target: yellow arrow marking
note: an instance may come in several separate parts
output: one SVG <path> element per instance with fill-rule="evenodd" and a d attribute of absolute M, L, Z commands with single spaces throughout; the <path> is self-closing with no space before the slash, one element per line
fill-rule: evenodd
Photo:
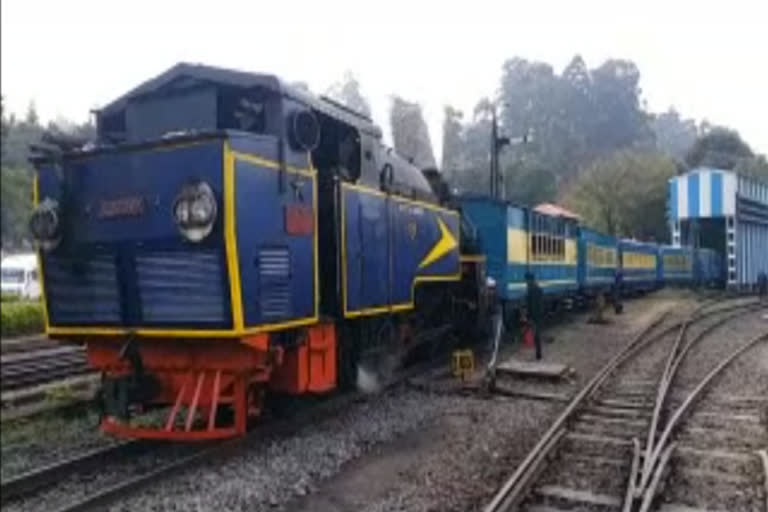
<path fill-rule="evenodd" d="M 437 220 L 441 235 L 440 239 L 438 241 L 429 252 L 419 265 L 420 269 L 425 267 L 436 261 L 457 247 L 458 243 L 448 227 L 444 223 L 440 217 L 437 217 Z"/>

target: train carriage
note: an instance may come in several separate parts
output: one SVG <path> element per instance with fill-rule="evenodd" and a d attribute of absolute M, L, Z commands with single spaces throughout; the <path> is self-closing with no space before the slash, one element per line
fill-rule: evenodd
<path fill-rule="evenodd" d="M 663 285 L 689 285 L 693 283 L 694 279 L 694 252 L 692 248 L 688 247 L 675 247 L 667 245 L 663 245 L 659 247 L 659 263 L 660 280 Z"/>
<path fill-rule="evenodd" d="M 482 197 L 466 196 L 461 199 L 461 212 L 474 228 L 480 250 L 486 257 L 486 269 L 489 276 L 495 280 L 499 296 L 506 306 L 515 309 L 524 300 L 526 293 L 525 273 L 532 272 L 542 289 L 546 300 L 553 303 L 560 298 L 575 295 L 578 291 L 577 268 L 577 223 L 573 219 L 541 213 L 527 207 L 517 206 L 498 200 Z"/>
<path fill-rule="evenodd" d="M 614 237 L 598 232 L 580 225 L 578 241 L 578 280 L 582 293 L 593 296 L 600 292 L 606 292 L 612 289 L 619 264 L 619 253 L 617 241 Z"/>
<path fill-rule="evenodd" d="M 640 242 L 633 240 L 621 239 L 618 243 L 624 286 L 624 290 L 632 292 L 645 292 L 655 289 L 659 286 L 661 278 L 659 263 L 659 252 L 658 245 L 651 243 Z"/>

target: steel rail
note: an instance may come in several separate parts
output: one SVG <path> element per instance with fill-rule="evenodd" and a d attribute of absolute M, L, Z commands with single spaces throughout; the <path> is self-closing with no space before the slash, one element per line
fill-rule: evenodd
<path fill-rule="evenodd" d="M 676 410 L 668 422 L 655 447 L 651 456 L 650 467 L 658 466 L 655 471 L 654 480 L 643 492 L 643 506 L 640 511 L 647 510 L 655 494 L 659 479 L 668 458 L 667 452 L 673 448 L 674 443 L 668 445 L 672 433 L 687 410 L 701 393 L 711 382 L 718 375 L 737 358 L 761 341 L 768 340 L 768 330 L 750 340 L 726 357 L 704 377 Z"/>
<path fill-rule="evenodd" d="M 101 510 L 118 499 L 155 482 L 159 479 L 173 473 L 180 473 L 202 461 L 210 462 L 227 458 L 241 453 L 246 444 L 260 437 L 266 437 L 280 433 L 293 432 L 307 425 L 311 421 L 317 420 L 318 415 L 329 415 L 345 408 L 354 403 L 368 398 L 373 395 L 359 391 L 341 394 L 280 419 L 263 424 L 250 431 L 246 436 L 217 442 L 205 446 L 191 454 L 179 458 L 139 475 L 134 476 L 70 503 L 65 504 L 55 509 L 55 512 L 81 512 Z M 413 366 L 383 383 L 381 391 L 391 388 L 409 379 L 434 367 L 436 363 L 432 362 Z"/>
<path fill-rule="evenodd" d="M 503 484 L 484 508 L 484 512 L 498 512 L 510 509 L 521 501 L 527 488 L 526 484 L 537 470 L 540 463 L 556 445 L 552 440 L 585 400 L 593 397 L 615 370 L 638 352 L 652 343 L 665 337 L 685 324 L 697 322 L 711 314 L 741 309 L 759 303 L 753 299 L 744 303 L 708 310 L 711 304 L 706 301 L 691 312 L 687 319 L 673 323 L 652 336 L 646 337 L 653 329 L 661 323 L 668 314 L 669 309 L 652 320 L 603 367 L 597 373 L 579 392 L 569 403 L 512 474 Z M 724 300 L 728 301 L 742 299 L 742 296 Z"/>
<path fill-rule="evenodd" d="M 755 452 L 761 460 L 762 464 L 764 480 L 764 492 L 765 504 L 764 502 L 765 511 L 768 512 L 768 449 L 762 449 Z"/>
<path fill-rule="evenodd" d="M 631 350 L 654 328 L 665 318 L 668 312 L 664 312 L 653 319 L 638 333 L 587 383 L 571 401 L 533 448 L 529 452 L 510 478 L 509 477 L 484 509 L 485 512 L 495 512 L 508 509 L 520 499 L 527 486 L 525 485 L 537 468 L 536 462 L 541 462 L 556 444 L 553 440 L 583 401 L 590 397 L 592 393 L 623 360 L 623 355 Z"/>
<path fill-rule="evenodd" d="M 136 441 L 130 441 L 94 450 L 26 472 L 2 482 L 0 486 L 0 504 L 18 499 L 43 487 L 49 486 L 68 476 L 70 471 L 77 470 L 84 470 L 93 467 L 109 457 L 124 455 L 128 452 L 139 449 L 142 444 Z"/>
<path fill-rule="evenodd" d="M 635 496 L 639 495 L 648 485 L 652 475 L 653 454 L 661 413 L 673 381 L 681 364 L 692 347 L 715 330 L 734 319 L 760 309 L 760 305 L 755 306 L 749 302 L 748 304 L 708 312 L 699 316 L 698 321 L 712 314 L 730 313 L 704 329 L 690 339 L 683 342 L 686 336 L 688 327 L 698 320 L 692 316 L 684 320 L 677 337 L 671 349 L 663 372 L 660 379 L 650 424 L 648 430 L 642 469 L 640 484 L 636 490 Z"/>

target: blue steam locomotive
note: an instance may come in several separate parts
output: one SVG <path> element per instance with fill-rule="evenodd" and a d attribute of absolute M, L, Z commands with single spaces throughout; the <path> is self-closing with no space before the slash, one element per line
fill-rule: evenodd
<path fill-rule="evenodd" d="M 60 139 L 37 150 L 34 212 L 30 227 L 39 245 L 47 334 L 86 343 L 89 363 L 104 374 L 102 430 L 121 437 L 196 440 L 242 435 L 250 418 L 259 414 L 268 395 L 322 393 L 355 381 L 359 362 L 393 352 L 404 358 L 453 331 L 453 318 L 472 319 L 481 327 L 485 285 L 483 257 L 460 253 L 460 213 L 437 196 L 438 173 L 424 173 L 381 144 L 381 131 L 369 119 L 334 102 L 288 86 L 275 77 L 181 63 L 107 105 L 97 113 L 98 140 L 84 146 Z M 165 405 L 171 409 L 163 424 L 137 426 L 128 421 L 135 409 Z"/>

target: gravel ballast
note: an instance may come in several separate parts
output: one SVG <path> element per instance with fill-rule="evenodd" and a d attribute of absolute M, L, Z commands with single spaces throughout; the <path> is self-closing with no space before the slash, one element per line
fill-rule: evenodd
<path fill-rule="evenodd" d="M 481 508 L 532 447 L 563 407 L 564 402 L 458 393 L 457 381 L 446 377 L 429 380 L 430 386 L 401 385 L 353 404 L 340 413 L 325 416 L 288 433 L 257 437 L 244 443 L 240 454 L 193 468 L 162 480 L 110 507 L 114 511 L 143 510 L 238 511 L 242 510 L 381 511 L 418 510 L 443 511 L 475 510 Z M 623 316 L 607 312 L 608 325 L 587 324 L 587 314 L 571 314 L 567 320 L 546 330 L 544 335 L 555 340 L 544 345 L 545 361 L 565 363 L 574 370 L 565 380 L 510 379 L 506 382 L 500 376 L 500 384 L 521 391 L 546 391 L 570 397 L 648 321 L 670 308 L 676 321 L 698 304 L 692 293 L 665 291 L 626 302 Z M 61 498 L 51 493 L 50 500 L 65 500 L 112 480 L 114 471 L 128 473 L 162 461 L 162 456 L 115 465 L 89 484 L 74 481 L 61 488 Z M 763 356 L 743 358 L 741 371 L 762 372 L 763 377 L 749 383 L 748 392 L 759 394 L 766 372 Z M 533 349 L 516 344 L 504 345 L 501 356 L 532 360 Z M 647 349 L 648 371 L 666 355 L 669 345 L 661 342 Z M 730 370 L 722 379 L 730 391 L 743 390 L 748 378 L 732 377 Z M 81 431 L 85 442 L 100 441 L 93 422 Z M 648 377 L 646 372 L 621 377 L 628 385 Z M 37 510 L 40 502 L 17 503 L 13 510 Z M 51 508 L 60 503 L 45 502 Z"/>

